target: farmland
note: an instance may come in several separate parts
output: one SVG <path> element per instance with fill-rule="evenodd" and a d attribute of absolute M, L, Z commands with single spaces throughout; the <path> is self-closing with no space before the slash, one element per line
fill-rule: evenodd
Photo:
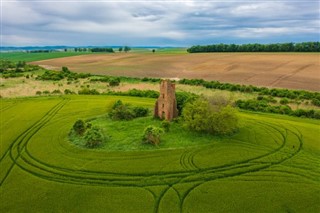
<path fill-rule="evenodd" d="M 57 212 L 62 210 L 69 212 L 142 212 L 262 212 L 318 212 L 320 208 L 320 172 L 319 121 L 286 116 L 257 113 L 240 112 L 240 129 L 235 135 L 227 137 L 207 137 L 186 146 L 176 143 L 171 146 L 169 141 L 154 149 L 120 150 L 105 147 L 101 149 L 93 150 L 77 147 L 68 141 L 68 134 L 76 119 L 89 119 L 105 115 L 112 104 L 120 98 L 124 102 L 153 108 L 155 99 L 112 96 L 74 96 L 1 99 L 1 123 L 0 178 L 1 198 L 0 209 L 4 212 Z M 123 123 L 123 128 L 113 135 L 114 140 L 129 131 Z M 137 121 L 136 125 L 146 120 Z M 109 126 L 111 132 L 112 122 Z M 180 139 L 178 134 L 176 140 Z"/>
<path fill-rule="evenodd" d="M 319 57 L 319 53 L 211 53 L 183 54 L 182 52 L 168 51 L 163 53 L 160 51 L 154 54 L 142 52 L 105 54 L 95 54 L 44 60 L 31 62 L 35 64 L 55 69 L 59 69 L 63 66 L 67 66 L 71 70 L 77 72 L 86 72 L 103 75 L 117 76 L 171 78 L 180 78 L 214 80 L 226 82 L 260 86 L 310 90 L 319 91 L 320 87 L 319 83 L 320 79 L 319 70 L 320 70 Z"/>

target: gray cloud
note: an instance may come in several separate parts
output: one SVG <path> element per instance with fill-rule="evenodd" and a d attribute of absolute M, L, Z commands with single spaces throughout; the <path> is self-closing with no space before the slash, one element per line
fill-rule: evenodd
<path fill-rule="evenodd" d="M 225 42 L 229 43 L 260 42 L 264 43 L 290 41 L 296 42 L 314 40 L 319 40 L 320 23 L 319 18 L 319 5 L 317 1 L 309 1 L 305 2 L 295 1 L 212 1 L 135 1 L 131 2 L 125 1 L 75 1 L 71 0 L 37 1 L 8 0 L 2 2 L 2 37 L 3 45 L 12 45 L 16 46 L 27 45 L 120 45 L 124 44 L 133 45 L 186 45 Z"/>

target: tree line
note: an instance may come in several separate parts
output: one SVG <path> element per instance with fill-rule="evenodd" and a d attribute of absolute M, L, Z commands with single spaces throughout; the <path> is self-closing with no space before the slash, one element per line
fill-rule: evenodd
<path fill-rule="evenodd" d="M 310 42 L 294 43 L 290 42 L 292 43 L 284 43 L 264 44 L 260 44 L 256 43 L 252 44 L 239 44 L 241 45 L 233 44 L 224 44 L 220 43 L 220 44 L 205 45 L 203 46 L 199 45 L 193 46 L 187 49 L 187 52 L 191 53 L 210 52 L 320 52 L 320 42 Z"/>

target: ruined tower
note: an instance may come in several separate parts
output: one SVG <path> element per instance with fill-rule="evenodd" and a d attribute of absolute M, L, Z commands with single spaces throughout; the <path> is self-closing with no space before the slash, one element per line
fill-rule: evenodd
<path fill-rule="evenodd" d="M 154 116 L 163 119 L 170 121 L 174 118 L 178 116 L 177 104 L 175 94 L 175 85 L 173 82 L 172 84 L 170 80 L 162 80 L 160 86 L 160 95 L 155 104 Z"/>

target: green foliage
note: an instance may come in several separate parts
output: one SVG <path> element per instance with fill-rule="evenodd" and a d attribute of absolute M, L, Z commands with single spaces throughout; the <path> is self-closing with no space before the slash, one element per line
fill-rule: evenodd
<path fill-rule="evenodd" d="M 287 43 L 265 44 L 243 44 L 239 45 L 233 44 L 224 44 L 220 43 L 220 44 L 207 45 L 203 46 L 197 45 L 198 46 L 193 46 L 187 49 L 187 52 L 191 53 L 208 52 L 320 52 L 320 42 L 304 42 L 300 43 Z"/>
<path fill-rule="evenodd" d="M 40 67 L 36 65 L 30 65 L 25 63 L 27 62 L 23 61 L 13 62 L 8 60 L 0 59 L 0 73 L 1 73 L 3 78 L 12 78 L 25 76 L 23 74 L 23 72 L 35 71 L 40 70 L 42 69 Z M 26 74 L 26 78 L 28 78 L 31 76 L 27 75 Z"/>
<path fill-rule="evenodd" d="M 84 121 L 80 119 L 76 121 L 73 126 L 73 130 L 79 135 L 83 135 L 85 133 L 86 129 L 86 125 Z"/>
<path fill-rule="evenodd" d="M 64 92 L 64 94 L 68 95 L 69 94 L 75 94 L 75 92 L 74 92 L 69 89 L 65 89 Z"/>
<path fill-rule="evenodd" d="M 230 134 L 234 132 L 238 129 L 238 117 L 235 109 L 228 105 L 227 106 L 221 105 L 214 105 L 206 99 L 202 98 L 199 98 L 194 101 L 187 103 L 183 110 L 182 114 L 183 118 L 183 125 L 187 128 L 191 130 L 200 132 L 204 132 L 216 135 L 225 135 Z"/>
<path fill-rule="evenodd" d="M 287 98 L 283 98 L 280 100 L 280 104 L 285 105 L 289 103 L 289 100 Z"/>
<path fill-rule="evenodd" d="M 95 89 L 84 88 L 78 91 L 79 96 L 80 95 L 100 95 L 100 92 Z"/>
<path fill-rule="evenodd" d="M 114 52 L 113 48 L 101 48 L 97 47 L 95 48 L 91 48 L 90 51 L 93 52 L 105 52 L 114 53 Z"/>
<path fill-rule="evenodd" d="M 264 96 L 268 96 L 269 102 L 271 102 L 275 103 L 276 101 L 275 99 L 271 99 L 271 97 L 278 97 L 282 98 L 295 99 L 300 98 L 298 99 L 315 100 L 311 103 L 320 103 L 320 93 L 318 92 L 313 92 L 301 90 L 297 90 L 279 89 L 274 88 L 270 89 L 265 87 L 258 87 L 250 85 L 244 85 L 225 83 L 221 83 L 218 81 L 205 81 L 202 79 L 182 79 L 178 82 L 181 84 L 192 85 L 201 85 L 206 88 L 233 91 L 237 91 L 247 93 L 251 93 L 255 92 L 259 94 L 260 97 Z"/>
<path fill-rule="evenodd" d="M 163 133 L 164 133 L 163 129 L 153 126 L 149 126 L 144 129 L 143 137 L 142 142 L 158 146 L 160 143 L 160 138 Z"/>
<path fill-rule="evenodd" d="M 120 79 L 118 78 L 113 78 L 109 80 L 109 86 L 119 86 L 120 84 Z"/>
<path fill-rule="evenodd" d="M 117 100 L 112 107 L 111 111 L 108 114 L 111 119 L 116 120 L 131 120 L 138 117 L 144 117 L 148 115 L 149 111 L 149 109 L 144 107 L 138 106 L 136 106 L 134 107 L 129 104 L 123 104 L 121 100 Z"/>
<path fill-rule="evenodd" d="M 135 117 L 144 117 L 148 115 L 149 113 L 149 109 L 145 107 L 137 106 L 132 108 L 134 113 Z"/>
<path fill-rule="evenodd" d="M 101 132 L 100 128 L 93 126 L 95 127 L 92 127 L 88 130 L 86 132 L 84 136 L 84 138 L 86 142 L 85 146 L 89 148 L 96 148 L 100 146 L 103 142 L 104 141 L 104 137 L 102 131 Z"/>
<path fill-rule="evenodd" d="M 124 92 L 118 91 L 119 92 L 114 91 L 110 91 L 106 94 L 110 95 L 125 96 L 143 97 L 152 98 L 158 98 L 160 93 L 158 91 L 150 90 L 143 90 L 131 89 L 129 90 Z"/>
<path fill-rule="evenodd" d="M 176 92 L 176 97 L 178 113 L 180 116 L 183 110 L 183 108 L 186 104 L 187 103 L 192 101 L 196 99 L 198 96 L 192 93 L 186 92 Z"/>
<path fill-rule="evenodd" d="M 62 70 L 63 71 L 56 71 L 46 70 L 44 74 L 37 76 L 36 80 L 50 80 L 57 81 L 67 78 L 69 82 L 70 81 L 75 80 L 79 78 L 87 78 L 91 76 L 91 74 L 87 73 L 75 73 L 70 71 L 67 67 L 63 67 Z"/>
<path fill-rule="evenodd" d="M 166 120 L 163 120 L 161 123 L 161 125 L 163 129 L 165 132 L 169 132 L 170 130 L 170 122 Z"/>
<path fill-rule="evenodd" d="M 125 46 L 124 49 L 125 52 L 127 52 L 131 50 L 131 48 L 127 46 Z"/>
<path fill-rule="evenodd" d="M 50 93 L 53 94 L 61 94 L 63 93 L 59 90 L 57 89 L 55 90 L 54 90 Z"/>
<path fill-rule="evenodd" d="M 263 100 L 237 100 L 235 103 L 237 107 L 241 109 L 250 110 L 250 111 L 263 112 L 280 114 L 284 114 L 292 116 L 301 117 L 305 117 L 310 118 L 319 119 L 318 114 L 319 114 L 319 110 L 315 110 L 311 109 L 312 110 L 306 110 L 302 109 L 292 110 L 288 105 L 284 105 L 278 106 L 270 105 L 267 101 Z"/>

